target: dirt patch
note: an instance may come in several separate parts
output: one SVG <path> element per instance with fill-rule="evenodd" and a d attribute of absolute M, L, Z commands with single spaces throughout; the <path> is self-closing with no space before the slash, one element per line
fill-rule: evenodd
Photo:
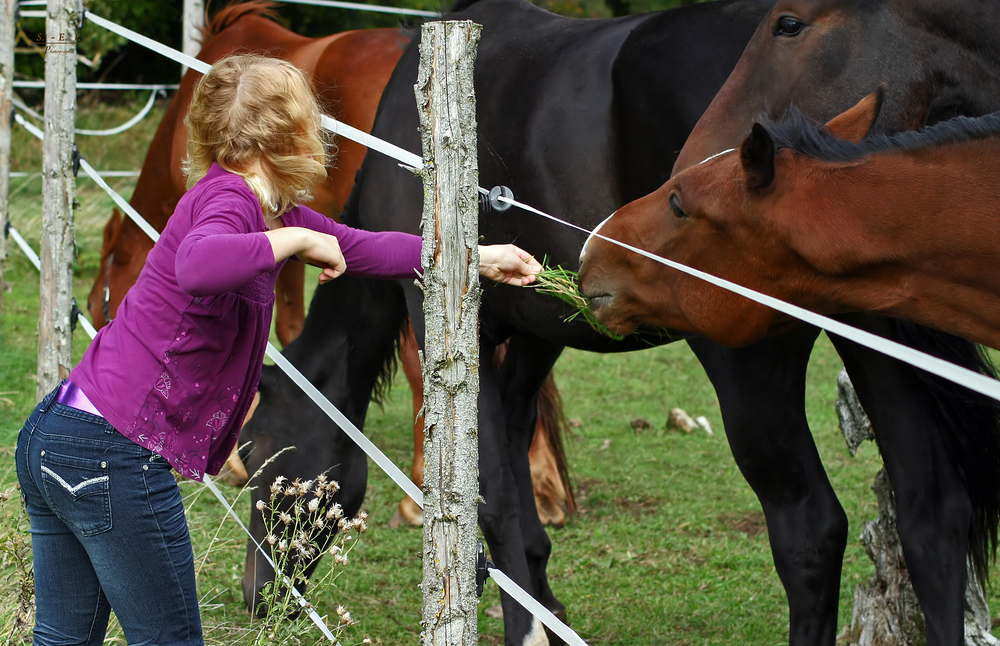
<path fill-rule="evenodd" d="M 741 532 L 752 538 L 762 533 L 767 533 L 766 519 L 761 511 L 754 511 L 752 512 L 745 512 L 729 513 L 721 515 L 719 519 L 728 529 Z"/>

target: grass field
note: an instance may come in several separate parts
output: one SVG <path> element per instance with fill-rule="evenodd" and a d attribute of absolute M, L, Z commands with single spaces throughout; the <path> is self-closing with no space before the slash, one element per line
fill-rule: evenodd
<path fill-rule="evenodd" d="M 580 512 L 563 528 L 550 531 L 554 546 L 549 572 L 552 587 L 569 609 L 570 623 L 588 643 L 624 645 L 781 644 L 787 642 L 787 604 L 772 563 L 760 506 L 733 462 L 713 391 L 700 366 L 684 343 L 630 354 L 599 355 L 567 350 L 555 368 L 556 377 L 573 430 L 566 442 Z M 376 644 L 416 644 L 420 633 L 421 532 L 417 529 L 390 529 L 387 524 L 402 493 L 373 464 L 366 503 L 372 524 L 333 587 L 309 598 L 320 612 L 334 616 L 337 604 L 345 604 L 359 623 L 344 635 L 344 644 L 358 643 L 367 635 Z M 839 360 L 824 336 L 810 362 L 807 411 L 817 445 L 851 522 L 841 590 L 841 626 L 849 621 L 855 586 L 875 572 L 857 539 L 862 524 L 877 514 L 870 486 L 882 463 L 873 444 L 864 445 L 855 458 L 850 456 L 839 431 L 834 407 Z M 199 568 L 199 588 L 209 644 L 245 644 L 254 627 L 243 609 L 240 587 L 246 537 L 202 485 L 182 482 Z M 0 483 L 5 489 L 15 482 L 11 457 L 19 425 L 34 406 L 38 273 L 10 242 L 0 324 Z M 111 202 L 86 179 L 78 181 L 76 298 L 82 307 L 96 271 L 102 228 L 111 211 Z M 410 461 L 412 423 L 408 391 L 401 377 L 385 410 L 373 409 L 365 432 L 405 471 Z M 98 169 L 138 170 L 157 120 L 154 115 L 134 130 L 113 140 L 80 137 L 81 153 Z M 17 595 L 13 538 L 27 534 L 10 501 L 1 506 L 0 549 L 4 571 L 0 635 L 8 636 Z M 41 181 L 37 178 L 12 180 L 11 223 L 38 249 Z M 116 108 L 81 107 L 80 127 L 107 127 L 125 121 L 139 106 L 135 101 Z M 480 613 L 481 644 L 502 644 L 502 621 L 485 612 L 498 604 L 498 588 L 488 582 Z M 685 434 L 664 429 L 667 413 L 675 406 L 707 418 L 715 432 Z M 38 173 L 41 147 L 18 130 L 15 134 L 15 170 Z M 80 327 L 74 336 L 74 354 L 79 357 L 89 341 Z M 113 180 L 111 184 L 129 198 L 134 180 Z M 241 516 L 249 516 L 245 497 L 235 505 Z M 315 630 L 304 643 L 323 642 Z M 649 421 L 648 429 L 631 423 L 639 417 Z M 1000 604 L 995 592 L 989 596 L 993 608 Z M 108 641 L 125 642 L 114 632 Z M 226 488 L 231 501 L 239 492 Z"/>

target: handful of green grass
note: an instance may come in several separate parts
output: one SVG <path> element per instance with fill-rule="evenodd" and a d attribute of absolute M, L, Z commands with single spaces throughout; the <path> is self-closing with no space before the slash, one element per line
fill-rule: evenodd
<path fill-rule="evenodd" d="M 553 268 L 546 267 L 546 259 L 542 260 L 543 271 L 537 274 L 534 286 L 538 291 L 552 295 L 571 306 L 574 311 L 564 320 L 571 321 L 580 316 L 596 331 L 615 340 L 624 340 L 623 336 L 612 331 L 599 321 L 591 309 L 589 299 L 580 293 L 578 272 L 565 269 L 560 266 Z"/>

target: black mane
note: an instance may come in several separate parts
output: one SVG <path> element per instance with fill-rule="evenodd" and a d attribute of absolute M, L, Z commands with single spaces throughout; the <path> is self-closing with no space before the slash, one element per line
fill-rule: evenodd
<path fill-rule="evenodd" d="M 925 147 L 978 140 L 1000 135 L 1000 112 L 976 118 L 959 116 L 918 131 L 909 131 L 891 135 L 873 135 L 866 137 L 859 143 L 837 138 L 821 124 L 807 118 L 793 106 L 780 119 L 762 124 L 774 140 L 776 150 L 787 149 L 819 160 L 835 162 L 847 162 L 856 160 L 871 154 L 899 151 L 917 150 Z"/>

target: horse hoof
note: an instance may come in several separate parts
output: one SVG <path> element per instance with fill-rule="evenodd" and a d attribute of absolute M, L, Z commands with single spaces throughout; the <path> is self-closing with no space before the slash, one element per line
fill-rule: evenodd
<path fill-rule="evenodd" d="M 394 529 L 402 525 L 414 527 L 422 527 L 423 523 L 423 511 L 412 499 L 407 496 L 399 504 L 396 512 L 390 522 L 390 528 Z"/>
<path fill-rule="evenodd" d="M 550 646 L 564 646 L 566 643 L 546 626 L 544 630 L 549 641 Z M 550 609 L 550 610 L 559 620 L 568 626 L 567 613 L 565 607 L 560 607 L 562 608 Z"/>

